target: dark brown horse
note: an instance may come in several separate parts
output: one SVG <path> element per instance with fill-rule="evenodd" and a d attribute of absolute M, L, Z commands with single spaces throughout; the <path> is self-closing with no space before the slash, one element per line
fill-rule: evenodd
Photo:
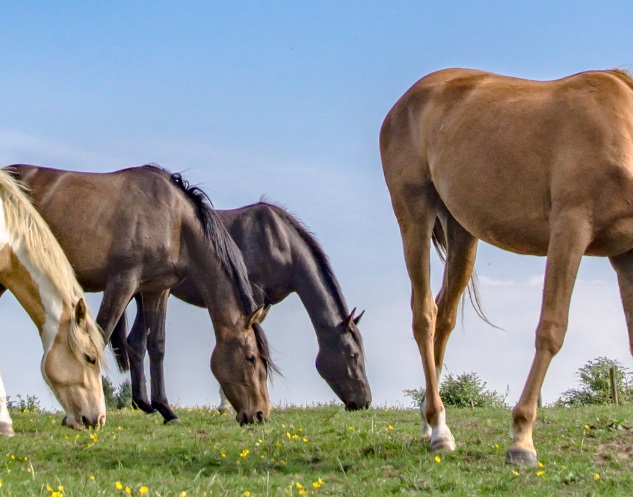
<path fill-rule="evenodd" d="M 237 420 L 241 423 L 266 420 L 270 412 L 267 379 L 270 363 L 265 338 L 258 324 L 263 318 L 263 307 L 256 307 L 242 256 L 201 190 L 189 186 L 181 177 L 154 166 L 147 166 L 103 174 L 71 172 L 26 165 L 14 165 L 6 169 L 27 186 L 37 208 L 59 241 L 85 290 L 104 292 L 97 320 L 108 339 L 133 295 L 138 292 L 142 296 L 146 327 L 158 338 L 150 364 L 156 394 L 153 405 L 168 422 L 177 418 L 170 408 L 164 391 L 157 390 L 163 385 L 162 367 L 166 305 L 170 289 L 188 277 L 194 282 L 211 316 L 216 338 L 211 364 L 212 370 L 237 412 Z"/>
<path fill-rule="evenodd" d="M 507 462 L 532 465 L 538 464 L 532 434 L 539 394 L 550 362 L 562 346 L 567 327 L 570 298 L 582 255 L 608 256 L 617 274 L 633 352 L 633 79 L 622 70 L 592 71 L 553 81 L 537 82 L 466 69 L 449 69 L 430 74 L 413 85 L 390 110 L 381 128 L 380 147 L 384 174 L 402 236 L 406 263 L 412 286 L 413 333 L 420 351 L 426 380 L 425 435 L 430 436 L 431 450 L 453 450 L 456 445 L 447 423 L 438 387 L 446 344 L 455 325 L 457 305 L 472 274 L 478 239 L 516 253 L 547 256 L 541 315 L 536 331 L 536 354 L 521 396 L 512 413 L 513 440 L 506 454 Z M 434 301 L 430 285 L 430 253 L 432 240 L 447 253 L 442 289 Z"/>
<path fill-rule="evenodd" d="M 366 376 L 364 355 L 361 336 L 357 326 L 362 315 L 355 316 L 355 310 L 349 311 L 337 280 L 326 255 L 315 237 L 293 216 L 278 206 L 262 202 L 233 210 L 215 210 L 242 253 L 256 301 L 270 306 L 280 302 L 293 292 L 297 293 L 309 315 L 317 335 L 319 350 L 316 362 L 317 370 L 344 403 L 348 410 L 367 408 L 371 401 L 371 392 Z M 121 370 L 131 369 L 133 397 L 136 404 L 147 411 L 152 405 L 148 402 L 143 367 L 143 362 L 146 346 L 151 357 L 155 337 L 148 337 L 143 324 L 142 312 L 138 312 L 131 332 L 126 343 L 124 319 L 110 338 Z M 188 278 L 172 289 L 172 294 L 183 301 L 201 307 L 206 305 L 194 281 Z M 137 298 L 137 307 L 142 308 L 142 303 Z M 125 350 L 129 350 L 130 365 Z"/>

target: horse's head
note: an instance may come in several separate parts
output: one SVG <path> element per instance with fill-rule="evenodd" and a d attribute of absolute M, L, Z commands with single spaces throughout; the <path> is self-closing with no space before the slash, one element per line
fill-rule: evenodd
<path fill-rule="evenodd" d="M 316 361 L 316 367 L 319 373 L 343 402 L 348 410 L 355 410 L 367 408 L 371 402 L 371 390 L 366 376 L 364 352 L 360 333 L 357 326 L 364 312 L 355 317 L 356 308 L 339 325 L 328 333 L 319 337 L 319 351 Z"/>
<path fill-rule="evenodd" d="M 268 394 L 267 381 L 269 373 L 276 368 L 270 359 L 267 341 L 260 324 L 266 313 L 262 305 L 248 319 L 245 329 L 240 330 L 239 334 L 228 337 L 221 333 L 217 333 L 217 341 L 211 357 L 211 369 L 229 401 L 237 413 L 236 420 L 241 424 L 260 423 L 268 419 L 270 412 L 270 403 Z"/>
<path fill-rule="evenodd" d="M 87 426 L 99 427 L 105 424 L 106 415 L 100 365 L 103 361 L 103 342 L 99 329 L 87 309 L 84 299 L 80 298 L 72 308 L 65 306 L 60 319 L 50 326 L 50 330 L 45 328 L 44 333 L 56 333 L 51 346 L 43 357 L 41 367 L 44 378 L 55 394 L 65 411 L 64 425 L 77 429 Z"/>

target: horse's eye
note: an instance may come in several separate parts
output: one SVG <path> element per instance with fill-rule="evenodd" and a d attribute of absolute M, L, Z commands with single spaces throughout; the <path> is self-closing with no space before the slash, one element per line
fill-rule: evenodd
<path fill-rule="evenodd" d="M 256 360 L 255 356 L 251 354 L 250 354 L 245 357 L 248 362 L 254 365 Z"/>
<path fill-rule="evenodd" d="M 88 354 L 84 354 L 84 358 L 86 362 L 90 365 L 96 365 L 97 361 L 97 360 L 96 356 L 93 356 Z"/>

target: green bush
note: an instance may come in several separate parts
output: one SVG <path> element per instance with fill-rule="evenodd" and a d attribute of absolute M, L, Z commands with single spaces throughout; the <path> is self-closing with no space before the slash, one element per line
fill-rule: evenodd
<path fill-rule="evenodd" d="M 117 409 L 132 408 L 132 393 L 130 381 L 126 379 L 117 387 L 115 387 L 109 377 L 102 377 L 104 394 L 107 409 Z"/>
<path fill-rule="evenodd" d="M 479 378 L 476 373 L 464 373 L 460 375 L 448 374 L 440 384 L 440 396 L 445 406 L 464 407 L 507 407 L 506 400 L 508 393 L 501 395 L 494 391 L 486 390 L 486 383 Z M 425 396 L 425 389 L 419 389 L 417 390 L 405 390 L 404 393 L 413 399 L 414 403 L 417 407 L 421 406 Z"/>
<path fill-rule="evenodd" d="M 41 411 L 39 399 L 34 395 L 27 395 L 25 400 L 19 393 L 17 396 L 17 400 L 13 400 L 9 397 L 7 397 L 7 408 L 12 411 L 27 412 L 32 412 Z"/>
<path fill-rule="evenodd" d="M 589 362 L 578 370 L 578 375 L 580 379 L 580 384 L 578 388 L 566 390 L 554 405 L 568 407 L 577 406 L 600 405 L 608 404 L 612 402 L 611 396 L 610 373 L 611 366 L 615 368 L 615 383 L 620 404 L 633 401 L 633 384 L 630 372 L 617 361 L 602 356 Z"/>

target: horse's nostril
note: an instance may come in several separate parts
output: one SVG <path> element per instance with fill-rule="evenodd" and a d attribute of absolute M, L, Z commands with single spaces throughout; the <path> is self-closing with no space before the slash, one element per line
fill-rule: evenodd
<path fill-rule="evenodd" d="M 351 401 L 347 403 L 346 408 L 346 409 L 350 411 L 354 411 L 358 409 L 356 402 L 352 401 Z"/>
<path fill-rule="evenodd" d="M 98 425 L 99 427 L 103 427 L 105 425 L 105 421 L 106 419 L 105 415 L 100 415 L 98 419 Z"/>
<path fill-rule="evenodd" d="M 262 411 L 257 411 L 255 415 L 255 420 L 256 418 L 257 423 L 262 423 L 264 420 L 264 415 Z"/>
<path fill-rule="evenodd" d="M 65 415 L 61 423 L 63 427 L 64 426 L 68 426 L 68 417 L 66 416 Z"/>

